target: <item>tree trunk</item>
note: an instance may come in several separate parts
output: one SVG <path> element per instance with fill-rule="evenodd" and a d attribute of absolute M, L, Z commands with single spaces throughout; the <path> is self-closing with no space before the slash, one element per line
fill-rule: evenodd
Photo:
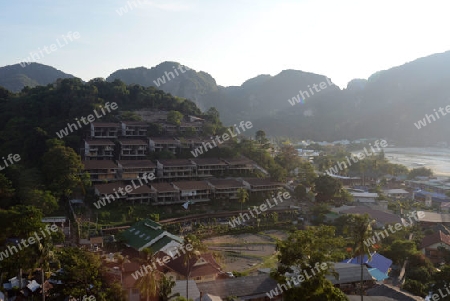
<path fill-rule="evenodd" d="M 361 301 L 363 301 L 363 256 L 362 254 L 360 255 L 361 261 L 361 284 L 360 282 L 361 286 L 360 290 Z"/>

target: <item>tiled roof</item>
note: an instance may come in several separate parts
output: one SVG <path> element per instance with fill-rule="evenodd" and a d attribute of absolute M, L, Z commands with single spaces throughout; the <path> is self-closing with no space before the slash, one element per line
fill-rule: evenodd
<path fill-rule="evenodd" d="M 152 189 L 148 186 L 146 185 L 142 185 L 137 188 L 132 190 L 129 194 L 131 195 L 136 194 L 152 194 L 156 193 L 156 191 Z M 135 182 L 136 186 L 140 184 Z"/>
<path fill-rule="evenodd" d="M 449 246 L 450 246 L 450 235 L 447 235 L 443 233 L 443 232 L 439 230 L 439 231 L 427 236 L 422 239 L 421 245 L 420 249 L 425 248 L 437 243 L 443 243 Z"/>
<path fill-rule="evenodd" d="M 117 192 L 120 187 L 125 188 L 126 186 L 127 185 L 122 182 L 113 182 L 111 183 L 95 185 L 94 184 L 94 188 L 98 190 L 100 194 L 113 194 L 114 192 L 114 188 Z M 121 195 L 119 192 L 119 196 Z"/>
<path fill-rule="evenodd" d="M 190 160 L 195 163 L 197 165 L 217 165 L 226 166 L 227 164 L 223 161 L 217 158 L 196 158 Z"/>
<path fill-rule="evenodd" d="M 210 187 L 205 181 L 180 181 L 178 182 L 172 182 L 173 185 L 181 190 L 200 190 L 211 189 L 211 185 Z"/>
<path fill-rule="evenodd" d="M 96 169 L 118 169 L 118 167 L 116 163 L 113 162 L 115 161 L 109 160 L 89 160 L 87 161 L 83 161 L 84 168 L 85 170 Z"/>
<path fill-rule="evenodd" d="M 241 182 L 237 180 L 233 179 L 209 179 L 208 182 L 211 183 L 212 186 L 218 189 L 231 188 L 242 188 L 246 186 Z"/>
<path fill-rule="evenodd" d="M 276 185 L 283 185 L 283 183 L 273 181 L 267 178 L 248 178 L 243 180 L 253 186 L 259 186 Z"/>
<path fill-rule="evenodd" d="M 240 157 L 242 158 L 222 158 L 224 161 L 231 165 L 244 164 L 254 164 L 255 162 L 245 157 Z"/>
<path fill-rule="evenodd" d="M 367 290 L 367 295 L 372 296 L 382 296 L 394 299 L 394 300 L 403 301 L 414 301 L 425 300 L 419 296 L 415 296 L 409 293 L 391 285 L 386 284 L 382 284 L 374 287 Z"/>
<path fill-rule="evenodd" d="M 151 185 L 158 193 L 167 192 L 178 192 L 178 189 L 174 188 L 171 184 L 162 182 L 160 183 L 152 183 Z"/>
<path fill-rule="evenodd" d="M 187 275 L 188 271 L 190 271 L 190 277 L 197 277 L 217 274 L 221 272 L 220 267 L 214 259 L 211 254 L 203 254 L 196 258 L 191 258 L 188 265 L 185 264 L 185 254 L 180 254 L 182 255 L 177 257 L 169 262 L 165 265 L 170 269 L 181 275 Z M 202 264 L 197 264 L 202 261 L 205 262 Z"/>
<path fill-rule="evenodd" d="M 342 210 L 341 213 L 348 214 L 363 214 L 367 213 L 371 218 L 382 224 L 400 223 L 402 222 L 401 218 L 396 215 L 378 210 L 372 209 L 368 207 L 364 206 L 358 206 L 346 210 Z"/>
<path fill-rule="evenodd" d="M 123 145 L 148 145 L 148 142 L 144 140 L 138 139 L 119 139 L 118 142 Z"/>
<path fill-rule="evenodd" d="M 164 160 L 158 160 L 158 162 L 164 166 L 172 167 L 181 166 L 190 166 L 194 167 L 195 166 L 190 160 L 186 159 L 166 159 Z"/>
<path fill-rule="evenodd" d="M 422 211 L 418 211 L 418 215 L 419 219 L 420 222 L 439 223 L 450 223 L 450 214 L 443 214 L 434 212 Z"/>
<path fill-rule="evenodd" d="M 228 296 L 237 296 L 235 297 L 250 296 L 261 295 L 265 297 L 267 292 L 269 292 L 277 286 L 277 282 L 268 275 L 262 275 L 241 277 L 224 279 L 218 279 L 214 281 L 203 282 L 197 284 L 199 290 L 205 293 L 210 294 L 224 298 Z"/>
<path fill-rule="evenodd" d="M 150 160 L 119 160 L 118 163 L 123 166 L 121 167 L 128 168 L 155 168 L 156 166 L 157 165 Z"/>

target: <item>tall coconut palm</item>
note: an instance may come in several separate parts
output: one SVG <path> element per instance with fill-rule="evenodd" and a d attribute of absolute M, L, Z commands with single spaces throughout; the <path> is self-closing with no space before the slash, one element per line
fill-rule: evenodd
<path fill-rule="evenodd" d="M 200 251 L 206 251 L 206 247 L 195 235 L 189 234 L 184 237 L 183 248 L 183 250 L 186 250 L 186 253 L 184 257 L 184 264 L 187 268 L 186 273 L 186 299 L 189 300 L 189 294 L 188 283 L 191 271 L 191 260 L 199 258 L 200 254 Z"/>
<path fill-rule="evenodd" d="M 154 297 L 158 295 L 158 284 L 160 276 L 159 270 L 150 269 L 145 275 L 138 280 L 136 286 L 139 290 L 141 294 L 145 296 L 147 301 L 149 301 L 150 297 Z M 144 249 L 143 251 L 145 255 L 145 264 L 152 266 L 152 263 L 154 255 L 150 249 Z"/>
<path fill-rule="evenodd" d="M 237 192 L 238 192 L 238 202 L 242 203 L 241 204 L 241 212 L 242 214 L 242 209 L 243 205 L 249 198 L 249 196 L 247 190 L 243 188 L 239 188 Z"/>
<path fill-rule="evenodd" d="M 361 292 L 360 290 L 361 301 L 363 301 L 363 266 L 364 264 L 363 259 L 365 254 L 367 254 L 369 262 L 371 259 L 371 251 L 372 247 L 370 245 L 368 246 L 364 243 L 369 237 L 372 232 L 372 226 L 375 221 L 370 219 L 369 215 L 366 214 L 362 215 L 350 215 L 348 222 L 348 226 L 346 227 L 345 232 L 349 235 L 352 240 L 352 256 L 360 256 L 361 274 Z"/>

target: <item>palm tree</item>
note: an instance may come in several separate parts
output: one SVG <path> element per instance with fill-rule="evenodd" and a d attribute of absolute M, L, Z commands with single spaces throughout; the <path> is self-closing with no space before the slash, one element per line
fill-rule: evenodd
<path fill-rule="evenodd" d="M 165 275 L 163 275 L 159 283 L 159 296 L 162 301 L 167 301 L 172 298 L 181 295 L 178 293 L 174 293 L 176 294 L 170 295 L 172 291 L 172 290 L 176 283 L 173 281 L 173 277 L 171 275 L 168 279 Z"/>
<path fill-rule="evenodd" d="M 151 270 L 138 280 L 136 286 L 139 290 L 142 295 L 146 296 L 146 300 L 149 301 L 150 297 L 154 297 L 158 295 L 158 282 L 160 274 L 159 270 L 149 269 Z M 150 249 L 147 248 L 143 250 L 146 257 L 144 261 L 148 265 L 152 266 L 153 259 L 154 255 Z"/>
<path fill-rule="evenodd" d="M 187 268 L 186 275 L 186 299 L 189 300 L 189 294 L 188 283 L 191 271 L 190 269 L 191 267 L 191 260 L 193 259 L 197 259 L 200 255 L 200 251 L 206 251 L 206 247 L 195 235 L 189 234 L 185 236 L 183 244 L 183 250 L 186 250 L 186 253 L 184 257 L 184 264 Z M 191 251 L 188 250 L 191 249 Z"/>
<path fill-rule="evenodd" d="M 242 203 L 241 204 L 241 212 L 242 214 L 242 209 L 243 203 L 245 203 L 249 198 L 249 196 L 247 190 L 243 188 L 239 188 L 238 191 L 238 202 Z"/>
<path fill-rule="evenodd" d="M 348 222 L 348 225 L 345 232 L 351 236 L 353 245 L 352 248 L 353 256 L 360 256 L 361 266 L 361 292 L 360 290 L 361 297 L 361 301 L 363 301 L 363 259 L 365 254 L 367 254 L 369 262 L 371 259 L 371 246 L 367 246 L 364 242 L 368 239 L 372 231 L 372 225 L 375 221 L 370 219 L 368 213 L 363 215 L 350 215 Z"/>

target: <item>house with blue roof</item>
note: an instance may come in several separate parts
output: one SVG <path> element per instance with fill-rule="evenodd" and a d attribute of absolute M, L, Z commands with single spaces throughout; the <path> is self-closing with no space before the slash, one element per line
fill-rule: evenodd
<path fill-rule="evenodd" d="M 369 272 L 377 281 L 381 281 L 388 278 L 388 273 L 393 262 L 389 259 L 375 252 L 371 256 L 370 261 L 366 253 L 362 258 L 362 263 L 367 267 Z M 361 255 L 353 258 L 343 260 L 342 263 L 349 263 L 354 264 L 361 265 Z"/>

